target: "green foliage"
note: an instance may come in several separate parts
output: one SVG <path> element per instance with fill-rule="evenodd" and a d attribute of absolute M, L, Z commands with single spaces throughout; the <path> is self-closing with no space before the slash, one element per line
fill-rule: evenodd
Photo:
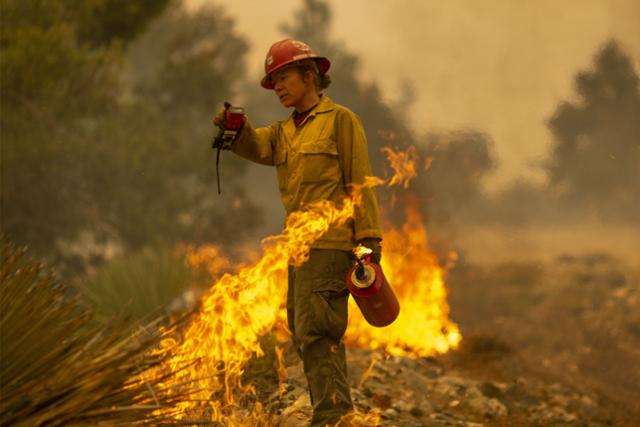
<path fill-rule="evenodd" d="M 90 137 L 86 131 L 87 126 L 114 108 L 120 87 L 118 74 L 121 52 L 117 34 L 112 35 L 113 42 L 102 46 L 93 46 L 85 42 L 79 34 L 83 26 L 98 27 L 94 11 L 108 3 L 103 1 L 73 2 L 67 0 L 22 2 L 7 0 L 2 5 L 0 43 L 2 87 L 0 130 L 2 138 L 2 176 L 1 197 L 3 212 L 2 230 L 20 243 L 28 244 L 42 254 L 53 251 L 56 239 L 72 238 L 78 227 L 87 226 L 87 204 L 91 204 L 91 196 L 82 189 L 87 177 L 80 170 L 86 156 L 81 154 L 91 148 Z"/>
<path fill-rule="evenodd" d="M 548 169 L 551 188 L 559 194 L 567 204 L 574 205 L 583 211 L 585 207 L 594 210 L 607 219 L 630 219 L 637 221 L 640 216 L 640 121 L 640 80 L 630 58 L 615 41 L 610 41 L 595 55 L 593 70 L 579 72 L 574 80 L 579 100 L 575 102 L 562 102 L 549 122 L 555 140 L 552 157 Z"/>
<path fill-rule="evenodd" d="M 68 247 L 88 230 L 97 241 L 135 250 L 150 244 L 172 244 L 177 241 L 205 242 L 214 240 L 222 243 L 239 238 L 257 224 L 255 208 L 249 204 L 236 181 L 244 169 L 232 155 L 224 158 L 221 172 L 225 197 L 218 197 L 215 190 L 214 154 L 209 145 L 213 131 L 209 116 L 233 92 L 234 82 L 243 76 L 246 43 L 234 33 L 233 23 L 217 7 L 192 14 L 176 5 L 155 22 L 151 22 L 169 2 L 102 0 L 75 2 L 66 0 L 25 2 L 4 0 L 0 36 L 2 87 L 0 130 L 2 138 L 2 170 L 0 196 L 3 232 L 16 242 L 26 244 L 43 256 L 64 260 L 66 266 L 76 270 L 87 267 L 60 248 Z M 223 227 L 232 217 L 235 227 Z"/>
<path fill-rule="evenodd" d="M 133 1 L 129 0 L 84 0 L 80 9 L 84 11 L 85 16 L 78 20 L 79 24 L 78 36 L 82 40 L 95 45 L 107 44 L 116 39 L 128 43 L 145 30 L 149 23 L 163 12 L 172 0 Z M 78 7 L 78 2 L 71 0 L 66 0 L 73 8 Z"/>
<path fill-rule="evenodd" d="M 137 35 L 144 30 L 149 21 L 158 16 L 172 0 L 85 0 L 81 2 L 73 0 L 31 0 L 27 2 L 20 0 L 2 0 L 3 22 L 16 27 L 23 27 L 32 25 L 41 28 L 50 28 L 61 24 L 73 27 L 77 42 L 81 44 L 106 45 L 117 39 L 125 43 L 130 41 Z"/>
<path fill-rule="evenodd" d="M 17 0 L 3 0 L 2 5 L 0 39 L 3 106 L 10 106 L 16 115 L 27 114 L 53 128 L 60 127 L 67 119 L 104 111 L 104 107 L 114 101 L 118 91 L 113 89 L 117 82 L 117 70 L 120 47 L 144 29 L 149 20 L 158 15 L 168 4 L 169 0 L 146 1 L 108 0 L 92 0 L 80 2 L 65 0 L 33 0 L 28 2 Z M 3 115 L 12 112 L 4 109 Z"/>
<path fill-rule="evenodd" d="M 215 111 L 232 93 L 232 88 L 245 77 L 244 54 L 249 46 L 245 40 L 234 33 L 234 23 L 219 6 L 204 6 L 195 12 L 188 12 L 176 4 L 151 25 L 148 31 L 133 44 L 129 54 L 131 76 L 135 90 L 149 102 L 159 107 L 172 117 L 191 120 L 197 128 L 210 125 L 210 117 Z"/>
<path fill-rule="evenodd" d="M 153 318 L 170 313 L 179 309 L 185 310 L 184 299 L 192 284 L 190 270 L 184 259 L 173 250 L 168 248 L 146 248 L 135 254 L 119 257 L 106 263 L 93 275 L 86 279 L 79 289 L 83 300 L 92 310 L 96 318 L 104 322 L 115 319 L 137 321 Z"/>
<path fill-rule="evenodd" d="M 33 127 L 40 128 L 50 136 L 52 132 L 60 131 L 74 115 L 102 112 L 105 107 L 113 102 L 113 87 L 116 83 L 114 69 L 108 65 L 118 53 L 118 46 L 93 49 L 80 45 L 75 37 L 75 28 L 70 24 L 61 22 L 45 27 L 28 22 L 19 25 L 8 19 L 3 10 L 0 37 L 0 71 L 2 79 L 2 131 L 10 136 L 16 131 L 22 131 Z M 28 122 L 23 119 L 26 114 L 30 118 Z"/>
<path fill-rule="evenodd" d="M 162 385 L 165 378 L 150 379 L 146 382 L 140 380 L 139 374 L 163 362 L 163 356 L 152 356 L 150 351 L 157 346 L 162 337 L 157 326 L 150 323 L 136 332 L 121 328 L 107 330 L 91 322 L 89 314 L 71 297 L 68 290 L 46 269 L 26 257 L 24 252 L 3 241 L 1 246 L 0 289 L 0 374 L 3 398 L 0 404 L 0 424 L 21 426 L 46 425 L 56 426 L 109 424 L 114 425 L 156 425 L 170 421 L 152 412 L 161 407 L 170 408 L 186 396 L 174 394 L 169 395 Z"/>

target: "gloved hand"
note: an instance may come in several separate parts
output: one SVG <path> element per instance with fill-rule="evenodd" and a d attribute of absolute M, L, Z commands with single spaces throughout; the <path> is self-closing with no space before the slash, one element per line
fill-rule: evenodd
<path fill-rule="evenodd" d="M 375 238 L 364 238 L 357 241 L 357 243 L 363 246 L 372 250 L 372 252 L 370 255 L 371 262 L 378 264 L 380 263 L 382 255 L 381 239 Z"/>

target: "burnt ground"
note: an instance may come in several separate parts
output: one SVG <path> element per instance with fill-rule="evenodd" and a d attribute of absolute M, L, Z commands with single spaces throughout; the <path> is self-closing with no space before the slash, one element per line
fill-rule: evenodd
<path fill-rule="evenodd" d="M 364 349 L 349 349 L 348 355 L 352 393 L 356 407 L 362 411 L 379 410 L 381 426 L 544 426 L 559 425 L 582 426 L 637 426 L 640 419 L 640 270 L 606 253 L 580 256 L 563 255 L 547 262 L 508 262 L 487 266 L 461 262 L 450 271 L 447 279 L 452 319 L 459 324 L 463 335 L 462 347 L 441 356 L 416 359 L 389 357 Z M 277 391 L 277 379 L 272 368 L 263 364 L 261 370 L 249 369 L 249 374 L 259 387 L 259 397 L 272 414 L 272 425 L 303 426 L 308 422 L 310 411 L 301 364 L 290 350 L 286 355 L 287 377 L 283 395 Z M 363 382 L 363 376 L 373 358 L 380 359 Z"/>
<path fill-rule="evenodd" d="M 520 365 L 532 376 L 546 383 L 553 382 L 593 396 L 598 407 L 608 412 L 615 425 L 639 425 L 640 414 L 640 269 L 635 265 L 603 252 L 577 256 L 566 254 L 545 262 L 507 262 L 488 267 L 461 264 L 451 271 L 448 280 L 450 292 L 451 315 L 460 325 L 463 335 L 486 337 L 503 342 L 520 361 Z M 483 368 L 479 366 L 474 371 L 481 373 Z"/>

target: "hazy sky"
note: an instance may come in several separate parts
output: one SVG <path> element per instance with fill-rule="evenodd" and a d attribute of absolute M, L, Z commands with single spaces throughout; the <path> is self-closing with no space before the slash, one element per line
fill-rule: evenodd
<path fill-rule="evenodd" d="M 500 169 L 491 179 L 492 186 L 502 186 L 517 177 L 541 177 L 534 167 L 548 152 L 551 141 L 544 122 L 552 115 L 558 102 L 573 97 L 572 82 L 576 70 L 590 68 L 593 54 L 610 37 L 618 39 L 633 57 L 637 70 L 640 59 L 640 0 L 331 0 L 334 16 L 333 28 L 326 29 L 329 35 L 344 42 L 347 47 L 361 58 L 363 79 L 378 82 L 388 100 L 398 101 L 400 82 L 408 78 L 414 86 L 417 99 L 410 109 L 411 126 L 419 133 L 432 129 L 445 130 L 466 127 L 483 130 L 493 137 Z M 302 0 L 261 1 L 257 0 L 235 0 L 222 3 L 236 22 L 238 31 L 247 37 L 251 45 L 248 65 L 257 82 L 266 52 L 272 43 L 282 38 L 278 25 L 292 19 L 293 12 L 303 4 Z M 190 0 L 194 4 L 211 2 L 221 4 L 214 0 Z"/>

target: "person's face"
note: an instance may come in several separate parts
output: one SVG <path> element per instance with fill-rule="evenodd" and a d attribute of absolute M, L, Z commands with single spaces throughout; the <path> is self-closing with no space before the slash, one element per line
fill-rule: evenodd
<path fill-rule="evenodd" d="M 305 99 L 307 98 L 311 91 L 315 91 L 312 80 L 309 75 L 306 80 L 297 69 L 293 67 L 285 67 L 284 69 L 278 70 L 271 75 L 271 79 L 274 85 L 274 92 L 283 106 L 287 108 L 294 107 L 301 111 L 299 107 L 303 107 Z"/>

